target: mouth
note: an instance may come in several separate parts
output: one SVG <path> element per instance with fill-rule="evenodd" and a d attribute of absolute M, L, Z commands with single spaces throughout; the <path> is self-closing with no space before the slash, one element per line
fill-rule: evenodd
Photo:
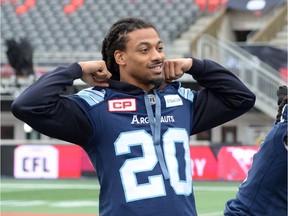
<path fill-rule="evenodd" d="M 159 64 L 155 65 L 152 65 L 148 67 L 150 71 L 153 71 L 151 72 L 155 73 L 159 74 L 163 72 L 163 64 Z"/>

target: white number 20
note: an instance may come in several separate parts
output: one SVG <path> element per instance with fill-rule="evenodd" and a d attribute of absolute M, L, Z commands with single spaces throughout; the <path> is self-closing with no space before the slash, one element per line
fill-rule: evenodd
<path fill-rule="evenodd" d="M 119 171 L 121 176 L 123 188 L 124 189 L 126 201 L 128 202 L 150 198 L 164 196 L 166 195 L 163 176 L 159 173 L 159 175 L 148 176 L 149 183 L 142 184 L 138 184 L 136 176 L 137 173 L 153 170 L 158 161 L 157 155 L 154 146 L 152 136 L 144 130 L 139 130 L 135 131 L 132 131 L 121 133 L 114 144 L 116 155 L 130 154 L 130 147 L 135 146 L 141 146 L 144 155 L 141 157 L 127 159 L 123 164 Z M 169 174 L 170 174 L 170 184 L 177 195 L 190 195 L 192 192 L 192 178 L 190 158 L 189 147 L 189 137 L 185 129 L 181 128 L 169 128 L 163 135 L 163 151 Z M 179 170 L 179 164 L 176 155 L 176 144 L 183 144 L 185 164 L 184 171 L 185 169 L 185 181 L 180 179 Z"/>

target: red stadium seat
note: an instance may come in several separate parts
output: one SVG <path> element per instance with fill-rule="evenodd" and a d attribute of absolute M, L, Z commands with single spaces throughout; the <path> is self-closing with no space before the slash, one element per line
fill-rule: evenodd
<path fill-rule="evenodd" d="M 223 5 L 227 3 L 226 2 L 229 0 L 195 0 L 195 2 L 199 7 L 200 11 L 213 12 L 219 8 Z"/>
<path fill-rule="evenodd" d="M 84 0 L 70 0 L 70 4 L 64 6 L 64 11 L 66 15 L 72 14 L 73 13 L 77 11 L 78 7 L 82 6 L 84 4 Z"/>
<path fill-rule="evenodd" d="M 36 3 L 36 0 L 26 0 L 24 4 L 25 6 L 29 8 L 34 7 L 35 7 Z"/>
<path fill-rule="evenodd" d="M 25 13 L 30 9 L 24 5 L 18 5 L 20 6 L 16 7 L 15 11 L 17 15 L 21 15 Z"/>
<path fill-rule="evenodd" d="M 68 15 L 74 13 L 76 10 L 77 9 L 75 5 L 69 4 L 70 5 L 65 5 L 64 7 L 64 11 L 66 15 Z"/>
<path fill-rule="evenodd" d="M 83 5 L 84 4 L 84 0 L 71 0 L 70 3 L 75 6 L 78 7 Z"/>

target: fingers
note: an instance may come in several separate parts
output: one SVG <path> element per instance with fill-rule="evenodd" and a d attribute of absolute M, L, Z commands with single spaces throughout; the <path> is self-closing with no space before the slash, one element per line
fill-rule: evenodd
<path fill-rule="evenodd" d="M 175 60 L 166 60 L 164 64 L 164 72 L 165 80 L 171 82 L 173 80 L 180 78 L 184 73 L 183 69 L 183 65 L 181 61 Z"/>
<path fill-rule="evenodd" d="M 98 61 L 93 61 L 79 62 L 83 72 L 83 75 L 81 79 L 83 81 L 90 86 L 100 86 L 105 87 L 109 86 L 108 84 L 108 80 L 110 79 L 112 75 L 108 70 L 104 61 L 102 60 Z"/>
<path fill-rule="evenodd" d="M 90 86 L 94 86 L 107 87 L 109 86 L 108 81 L 110 79 L 103 79 L 105 78 L 101 79 L 97 78 L 96 76 L 91 75 L 89 76 L 84 76 L 80 79 Z"/>
<path fill-rule="evenodd" d="M 98 71 L 92 73 L 92 76 L 95 80 L 100 82 L 103 81 L 110 79 L 112 75 L 107 69 L 102 69 L 101 66 L 100 66 Z"/>
<path fill-rule="evenodd" d="M 105 87 L 109 87 L 109 85 L 108 81 L 105 81 L 101 82 L 95 82 L 91 85 L 94 86 Z"/>
<path fill-rule="evenodd" d="M 103 60 L 98 60 L 100 61 L 94 61 L 78 62 L 78 63 L 81 67 L 84 74 L 92 74 L 96 72 L 99 72 L 104 71 L 102 72 L 108 71 L 105 63 Z"/>
<path fill-rule="evenodd" d="M 93 80 L 93 86 L 109 87 L 107 86 L 109 86 L 108 81 L 111 77 L 112 75 L 108 70 L 104 70 L 102 71 L 98 71 L 92 74 Z"/>

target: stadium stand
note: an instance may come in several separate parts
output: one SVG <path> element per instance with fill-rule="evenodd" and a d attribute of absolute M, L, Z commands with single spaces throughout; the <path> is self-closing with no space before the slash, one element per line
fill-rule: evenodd
<path fill-rule="evenodd" d="M 94 1 L 90 0 L 71 0 L 69 4 L 65 1 L 56 1 L 30 0 L 23 3 L 25 4 L 19 4 L 19 2 L 9 1 L 2 2 L 1 6 L 2 30 L 1 45 L 3 45 L 4 41 L 12 37 L 25 37 L 29 39 L 36 51 L 54 52 L 81 51 L 92 52 L 99 51 L 101 46 L 103 37 L 111 24 L 119 18 L 130 16 L 137 16 L 145 19 L 149 19 L 157 25 L 161 34 L 163 34 L 164 40 L 169 41 L 176 38 L 189 26 L 197 19 L 199 12 L 197 5 L 190 0 L 181 0 L 181 4 L 177 1 L 158 0 L 156 5 L 153 1 L 139 0 L 132 2 L 129 0 L 120 1 L 116 0 L 107 1 L 103 0 Z"/>
<path fill-rule="evenodd" d="M 281 67 L 272 68 L 260 59 L 240 48 L 249 44 L 249 48 L 260 44 L 279 48 L 287 52 L 287 0 L 266 0 L 266 11 L 252 11 L 247 9 L 248 2 L 260 3 L 265 1 L 253 0 L 119 0 L 8 0 L 1 0 L 1 90 L 1 113 L 5 118 L 0 125 L 15 130 L 15 137 L 25 138 L 20 124 L 13 119 L 10 108 L 12 100 L 34 80 L 22 80 L 20 88 L 15 83 L 16 78 L 13 69 L 9 66 L 5 51 L 6 47 L 5 43 L 6 39 L 26 37 L 30 40 L 34 48 L 35 77 L 37 78 L 56 66 L 68 64 L 74 61 L 90 60 L 101 58 L 100 48 L 103 38 L 111 24 L 119 18 L 129 16 L 135 16 L 150 20 L 156 24 L 165 43 L 166 58 L 175 58 L 192 55 L 199 58 L 208 58 L 216 61 L 230 69 L 244 81 L 255 93 L 257 97 L 255 108 L 249 113 L 247 118 L 234 122 L 239 134 L 247 134 L 247 136 L 239 136 L 237 142 L 244 144 L 252 144 L 259 131 L 266 133 L 265 128 L 269 128 L 277 108 L 274 103 L 276 89 L 287 80 L 287 61 L 281 62 Z M 220 128 L 213 132 L 211 140 L 197 140 L 197 143 L 213 143 L 220 142 L 215 135 L 221 133 Z M 82 82 L 76 82 L 75 89 L 67 89 L 72 93 L 85 87 Z M 183 76 L 182 83 L 191 86 L 192 78 Z M 242 5 L 245 10 L 232 8 L 233 2 Z"/>

